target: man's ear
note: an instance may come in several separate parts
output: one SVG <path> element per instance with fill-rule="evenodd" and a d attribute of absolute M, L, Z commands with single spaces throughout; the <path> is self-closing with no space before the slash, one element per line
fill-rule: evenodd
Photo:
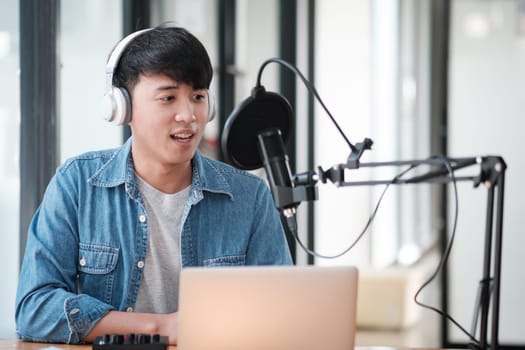
<path fill-rule="evenodd" d="M 216 115 L 216 109 L 215 98 L 212 93 L 208 90 L 208 122 L 212 121 L 215 117 Z"/>

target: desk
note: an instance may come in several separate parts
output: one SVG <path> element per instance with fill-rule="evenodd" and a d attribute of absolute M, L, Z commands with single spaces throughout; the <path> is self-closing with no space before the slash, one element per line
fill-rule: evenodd
<path fill-rule="evenodd" d="M 0 339 L 0 350 L 69 350 L 88 350 L 93 347 L 90 345 L 78 345 L 56 344 L 34 343 L 27 342 L 23 342 L 18 340 L 6 339 Z M 394 347 L 376 346 L 356 346 L 354 350 L 445 350 L 443 349 L 419 348 L 400 348 Z M 176 350 L 176 346 L 169 346 L 168 349 L 172 350 Z"/>
<path fill-rule="evenodd" d="M 23 342 L 18 340 L 10 339 L 0 339 L 0 350 L 55 350 L 59 349 L 64 350 L 88 350 L 92 349 L 92 345 L 77 345 L 57 344 L 39 343 Z M 168 349 L 172 350 L 176 350 L 176 346 L 169 346 Z"/>

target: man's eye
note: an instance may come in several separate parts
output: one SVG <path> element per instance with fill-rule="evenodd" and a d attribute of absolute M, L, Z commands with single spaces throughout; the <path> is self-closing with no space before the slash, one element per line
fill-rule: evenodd
<path fill-rule="evenodd" d="M 161 97 L 160 100 L 165 102 L 169 102 L 173 100 L 174 100 L 174 96 L 163 96 L 165 97 Z"/>
<path fill-rule="evenodd" d="M 202 101 L 206 99 L 206 95 L 202 94 L 198 94 L 197 96 L 196 94 L 194 98 L 199 101 Z"/>

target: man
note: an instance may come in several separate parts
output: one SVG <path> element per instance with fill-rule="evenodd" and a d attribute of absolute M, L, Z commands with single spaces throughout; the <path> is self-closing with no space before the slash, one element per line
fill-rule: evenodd
<path fill-rule="evenodd" d="M 212 77 L 212 68 L 205 47 L 191 34 L 183 28 L 159 27 L 136 33 L 117 46 L 107 62 L 116 66 L 110 73 L 109 97 L 115 99 L 109 119 L 120 118 L 131 127 L 132 137 L 121 147 L 111 150 L 90 152 L 68 160 L 57 170 L 31 223 L 17 294 L 16 307 L 17 332 L 20 338 L 30 341 L 80 343 L 93 341 L 97 336 L 114 333 L 156 333 L 169 336 L 171 344 L 177 343 L 177 294 L 180 269 L 189 266 L 292 264 L 279 217 L 266 184 L 257 177 L 201 155 L 197 149 L 212 110 L 208 91 Z"/>

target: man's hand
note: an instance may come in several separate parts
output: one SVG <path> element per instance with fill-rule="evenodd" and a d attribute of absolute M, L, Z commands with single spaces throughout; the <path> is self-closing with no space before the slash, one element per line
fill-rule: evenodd
<path fill-rule="evenodd" d="M 162 336 L 168 336 L 170 345 L 176 345 L 178 338 L 178 313 L 162 314 L 138 313 L 111 311 L 98 322 L 92 330 L 83 340 L 86 342 L 92 343 L 98 336 L 102 336 L 106 334 L 128 334 L 132 333 L 139 334 L 158 334 Z"/>

